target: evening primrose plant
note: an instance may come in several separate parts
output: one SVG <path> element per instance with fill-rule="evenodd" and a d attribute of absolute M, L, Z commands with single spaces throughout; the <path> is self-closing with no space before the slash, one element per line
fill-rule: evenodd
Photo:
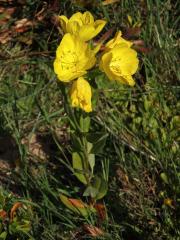
<path fill-rule="evenodd" d="M 97 200 L 102 198 L 106 195 L 108 187 L 107 178 L 103 171 L 97 174 L 95 170 L 95 156 L 102 151 L 106 141 L 107 133 L 103 132 L 90 132 L 91 114 L 93 110 L 92 99 L 96 89 L 92 89 L 89 79 L 92 69 L 97 68 L 106 75 L 109 80 L 128 85 L 133 87 L 135 83 L 133 76 L 138 68 L 138 60 L 136 51 L 132 47 L 133 43 L 122 38 L 122 34 L 119 30 L 114 37 L 106 43 L 99 41 L 97 45 L 91 40 L 99 34 L 106 24 L 106 20 L 95 20 L 91 13 L 87 11 L 84 14 L 79 12 L 72 15 L 69 19 L 63 15 L 59 17 L 60 24 L 64 32 L 64 35 L 56 52 L 56 57 L 54 61 L 54 70 L 60 83 L 60 88 L 64 98 L 64 106 L 70 123 L 72 146 L 72 167 L 74 176 L 85 186 L 83 195 L 89 198 L 91 205 L 88 210 L 88 205 L 80 202 L 74 206 L 75 201 L 61 194 L 60 198 L 67 207 L 73 211 L 82 215 L 87 215 L 94 210 L 93 206 Z M 87 210 L 82 211 L 83 208 Z"/>

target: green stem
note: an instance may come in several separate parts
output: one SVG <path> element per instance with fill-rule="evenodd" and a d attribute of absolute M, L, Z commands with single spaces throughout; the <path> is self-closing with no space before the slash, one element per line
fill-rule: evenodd
<path fill-rule="evenodd" d="M 64 108 L 67 114 L 71 125 L 76 132 L 79 133 L 79 137 L 83 147 L 84 162 L 83 163 L 83 169 L 85 173 L 85 177 L 87 182 L 87 185 L 90 185 L 90 171 L 89 166 L 88 149 L 87 140 L 85 136 L 84 135 L 84 131 L 83 133 L 79 121 L 77 121 L 76 117 L 70 106 L 69 107 L 68 99 L 64 83 L 59 82 L 60 86 L 60 87 L 62 94 L 64 102 Z"/>
<path fill-rule="evenodd" d="M 60 88 L 63 96 L 64 108 L 69 118 L 71 124 L 73 128 L 79 130 L 77 131 L 81 132 L 81 130 L 78 123 L 76 118 L 71 108 L 72 107 L 69 107 L 68 99 L 65 88 L 64 83 L 60 83 L 62 82 L 58 83 L 60 84 Z"/>
<path fill-rule="evenodd" d="M 84 165 L 85 167 L 84 171 L 85 169 L 86 174 L 85 174 L 87 182 L 87 185 L 90 185 L 90 177 L 89 175 L 90 171 L 89 167 L 88 152 L 87 141 L 86 137 L 83 136 L 83 147 L 84 153 L 83 151 L 84 155 L 84 159 L 85 163 Z"/>

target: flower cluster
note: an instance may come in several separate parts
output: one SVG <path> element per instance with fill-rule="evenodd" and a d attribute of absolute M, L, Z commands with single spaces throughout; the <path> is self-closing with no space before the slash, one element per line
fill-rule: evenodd
<path fill-rule="evenodd" d="M 63 15 L 59 17 L 60 24 L 64 32 L 64 35 L 60 44 L 57 49 L 54 64 L 54 70 L 59 80 L 65 82 L 69 82 L 73 81 L 71 86 L 70 95 L 71 103 L 73 107 L 79 107 L 85 111 L 88 112 L 92 111 L 91 99 L 92 95 L 91 87 L 88 81 L 84 78 L 88 70 L 94 67 L 96 63 L 96 55 L 100 48 L 101 44 L 93 48 L 93 43 L 89 41 L 99 34 L 106 24 L 106 20 L 97 20 L 95 21 L 91 13 L 87 11 L 83 14 L 79 12 L 72 15 L 70 19 Z M 99 65 L 100 70 L 105 73 L 110 80 L 115 80 L 127 85 L 133 86 L 135 83 L 132 75 L 137 71 L 138 65 L 138 60 L 136 51 L 131 48 L 132 43 L 122 38 L 120 31 L 116 33 L 115 37 L 105 44 L 104 51 L 101 53 Z"/>

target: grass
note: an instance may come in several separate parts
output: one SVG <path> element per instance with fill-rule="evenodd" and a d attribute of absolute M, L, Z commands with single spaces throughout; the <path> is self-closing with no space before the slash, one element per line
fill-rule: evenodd
<path fill-rule="evenodd" d="M 15 34 L 11 41 L 0 45 L 0 143 L 0 162 L 8 164 L 8 175 L 1 170 L 3 191 L 11 192 L 22 201 L 28 202 L 33 208 L 32 228 L 28 237 L 23 235 L 19 237 L 18 233 L 14 235 L 9 234 L 7 239 L 91 239 L 83 227 L 87 224 L 97 226 L 105 232 L 105 236 L 100 236 L 96 239 L 115 239 L 119 240 L 136 239 L 178 240 L 180 235 L 179 227 L 180 219 L 179 213 L 180 189 L 178 132 L 179 128 L 179 94 L 178 43 L 178 2 L 145 0 L 141 1 L 126 0 L 115 4 L 103 6 L 100 2 L 83 7 L 69 1 L 61 1 L 47 2 L 48 7 L 38 0 L 19 3 L 19 8 L 23 6 L 23 11 L 18 11 L 10 18 L 9 27 L 18 19 L 27 18 L 37 23 L 22 34 Z M 52 66 L 56 49 L 61 37 L 52 19 L 52 14 L 63 14 L 68 16 L 77 11 L 84 11 L 88 9 L 98 18 L 103 16 L 109 20 L 107 30 L 112 27 L 123 30 L 136 40 L 140 39 L 144 41 L 148 51 L 144 53 L 139 50 L 140 68 L 136 76 L 137 83 L 134 89 L 111 83 L 100 76 L 96 77 L 99 91 L 97 108 L 93 118 L 92 131 L 104 130 L 109 134 L 105 147 L 105 151 L 97 156 L 97 167 L 103 166 L 109 181 L 109 189 L 104 201 L 107 211 L 106 221 L 99 223 L 97 218 L 93 215 L 87 219 L 74 214 L 63 205 L 59 198 L 60 193 L 66 193 L 76 198 L 82 187 L 71 173 L 69 169 L 61 163 L 65 162 L 67 166 L 71 156 L 71 144 L 69 134 L 68 119 L 64 112 L 61 94 Z M 141 33 L 131 34 L 127 15 L 131 16 L 134 23 L 141 23 Z M 8 138 L 9 151 L 14 151 L 10 158 L 7 153 L 8 151 L 2 144 Z M 44 7 L 43 20 L 39 20 L 34 17 Z M 170 206 L 164 204 L 166 198 L 172 199 L 174 203 Z M 26 143 L 30 141 L 29 151 Z M 4 3 L 4 7 L 8 7 L 8 3 Z"/>

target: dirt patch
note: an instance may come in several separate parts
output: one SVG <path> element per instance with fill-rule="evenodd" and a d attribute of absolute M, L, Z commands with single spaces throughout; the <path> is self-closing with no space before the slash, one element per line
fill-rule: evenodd
<path fill-rule="evenodd" d="M 0 137 L 0 182 L 2 185 L 12 183 L 11 175 L 12 171 L 15 167 L 16 166 L 16 162 L 18 159 L 19 158 L 18 149 L 15 142 L 12 137 L 8 136 L 2 136 L 4 137 Z"/>

